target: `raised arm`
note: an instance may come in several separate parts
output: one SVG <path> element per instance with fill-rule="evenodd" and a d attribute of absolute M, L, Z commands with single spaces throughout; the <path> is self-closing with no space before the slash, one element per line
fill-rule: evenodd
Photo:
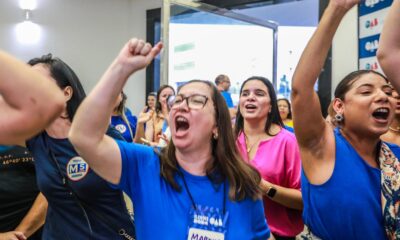
<path fill-rule="evenodd" d="M 116 100 L 126 82 L 130 75 L 137 71 L 146 67 L 161 50 L 163 44 L 159 43 L 154 48 L 150 44 L 138 39 L 131 39 L 122 49 L 117 57 L 104 74 L 100 81 L 93 90 L 82 103 L 75 116 L 69 135 L 70 140 L 78 152 L 99 175 L 110 182 L 115 184 L 119 183 L 122 167 L 120 152 L 117 143 L 112 139 L 105 135 L 114 106 Z"/>
<path fill-rule="evenodd" d="M 303 52 L 294 74 L 292 84 L 292 103 L 293 108 L 295 133 L 300 146 L 308 148 L 322 142 L 323 137 L 326 132 L 327 124 L 324 120 L 321 110 L 319 99 L 313 88 L 320 73 L 328 53 L 335 33 L 342 19 L 348 10 L 354 6 L 359 1 L 355 0 L 331 0 L 316 30 Z"/>
<path fill-rule="evenodd" d="M 28 65 L 16 59 L 4 52 L 0 51 L 0 110 L 1 114 L 0 121 L 0 144 L 10 145 L 19 144 L 29 138 L 41 131 L 59 115 L 63 108 L 64 102 L 62 92 L 55 82 L 49 80 L 35 71 Z"/>
<path fill-rule="evenodd" d="M 383 30 L 380 38 L 379 47 L 377 54 L 378 59 L 381 67 L 388 78 L 395 88 L 397 92 L 400 92 L 400 33 L 400 0 L 394 0 L 392 4 L 391 8 L 385 20 Z"/>

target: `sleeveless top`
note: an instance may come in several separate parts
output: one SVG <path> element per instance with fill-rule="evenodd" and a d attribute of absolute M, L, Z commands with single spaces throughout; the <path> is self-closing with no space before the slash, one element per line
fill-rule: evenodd
<path fill-rule="evenodd" d="M 383 223 L 383 219 L 381 207 L 381 176 L 380 169 L 372 167 L 362 159 L 348 141 L 347 141 L 336 128 L 335 132 L 336 156 L 334 169 L 331 178 L 321 185 L 314 185 L 310 183 L 305 175 L 304 170 L 302 173 L 302 195 L 304 203 L 303 216 L 304 222 L 315 235 L 325 240 L 332 239 L 386 239 Z"/>

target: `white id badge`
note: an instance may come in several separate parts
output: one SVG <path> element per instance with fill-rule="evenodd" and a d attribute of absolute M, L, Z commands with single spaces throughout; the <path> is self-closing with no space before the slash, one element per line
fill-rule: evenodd
<path fill-rule="evenodd" d="M 224 240 L 225 238 L 224 234 L 220 232 L 217 232 L 206 230 L 194 228 L 190 228 L 187 240 Z"/>
<path fill-rule="evenodd" d="M 228 211 L 225 214 L 218 208 L 198 205 L 196 210 L 192 208 L 189 213 L 188 237 L 187 240 L 224 240 L 227 232 L 227 227 L 229 215 Z"/>

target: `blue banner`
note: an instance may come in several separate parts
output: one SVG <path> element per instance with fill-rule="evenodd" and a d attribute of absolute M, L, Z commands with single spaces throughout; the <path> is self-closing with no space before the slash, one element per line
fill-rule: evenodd
<path fill-rule="evenodd" d="M 363 58 L 376 56 L 376 52 L 378 48 L 379 44 L 379 40 L 380 34 L 378 34 L 372 36 L 360 39 L 359 40 L 359 58 Z"/>
<path fill-rule="evenodd" d="M 359 16 L 361 16 L 380 10 L 389 7 L 393 1 L 393 0 L 364 0 L 360 3 L 359 8 Z"/>

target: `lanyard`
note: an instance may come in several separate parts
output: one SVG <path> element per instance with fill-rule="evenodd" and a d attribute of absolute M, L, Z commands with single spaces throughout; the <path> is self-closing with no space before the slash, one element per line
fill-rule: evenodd
<path fill-rule="evenodd" d="M 192 203 L 193 208 L 196 210 L 197 210 L 197 207 L 193 197 L 187 185 L 187 183 L 184 175 L 181 170 L 179 171 L 183 181 L 184 185 L 185 188 L 187 192 Z M 226 185 L 224 181 L 223 186 L 223 213 L 225 216 L 226 208 Z"/>

